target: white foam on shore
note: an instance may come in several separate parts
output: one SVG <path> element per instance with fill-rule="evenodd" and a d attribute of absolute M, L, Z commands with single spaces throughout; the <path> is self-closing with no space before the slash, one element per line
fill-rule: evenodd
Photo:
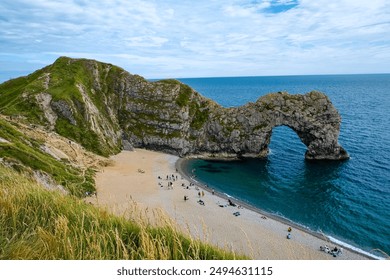
<path fill-rule="evenodd" d="M 367 256 L 374 259 L 380 260 L 384 260 L 386 258 L 378 256 L 370 253 L 358 248 L 353 246 L 349 244 L 339 240 L 331 236 L 326 236 L 328 237 L 330 241 L 343 247 L 359 253 L 363 255 Z"/>

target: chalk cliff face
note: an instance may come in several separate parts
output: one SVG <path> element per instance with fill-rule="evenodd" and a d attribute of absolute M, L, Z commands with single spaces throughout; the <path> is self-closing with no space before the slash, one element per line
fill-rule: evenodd
<path fill-rule="evenodd" d="M 348 159 L 348 154 L 338 143 L 338 139 L 341 117 L 330 101 L 323 93 L 313 92 L 302 95 L 290 95 L 286 93 L 276 93 L 263 96 L 256 101 L 237 108 L 224 108 L 213 101 L 202 96 L 188 86 L 174 80 L 149 82 L 139 76 L 130 74 L 119 67 L 90 60 L 61 57 L 53 64 L 35 72 L 28 76 L 9 81 L 0 85 L 0 106 L 3 114 L 23 116 L 32 122 L 40 124 L 80 143 L 94 152 L 105 155 L 113 154 L 124 148 L 142 147 L 171 153 L 183 156 L 196 156 L 222 158 L 231 157 L 263 157 L 267 155 L 272 131 L 275 126 L 286 125 L 293 129 L 307 147 L 306 159 Z M 8 101 L 8 106 L 1 105 Z"/>

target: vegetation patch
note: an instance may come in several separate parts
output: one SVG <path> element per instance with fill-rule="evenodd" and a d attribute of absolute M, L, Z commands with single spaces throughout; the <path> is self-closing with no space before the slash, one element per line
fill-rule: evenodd
<path fill-rule="evenodd" d="M 0 259 L 5 260 L 30 260 L 85 260 L 154 259 L 175 259 L 179 260 L 188 259 L 196 260 L 201 259 L 209 260 L 214 259 L 218 260 L 244 258 L 185 236 L 179 232 L 174 224 L 170 222 L 157 226 L 149 225 L 146 218 L 139 218 L 141 211 L 136 211 L 128 218 L 114 216 L 105 211 L 88 204 L 81 200 L 52 191 L 45 190 L 24 176 L 0 165 Z M 160 219 L 167 220 L 167 216 Z"/>
<path fill-rule="evenodd" d="M 190 102 L 193 92 L 194 92 L 192 88 L 176 80 L 172 79 L 166 79 L 168 80 L 163 80 L 156 82 L 159 84 L 167 85 L 171 86 L 167 89 L 170 90 L 175 86 L 179 86 L 179 94 L 175 101 L 178 106 L 182 108 L 188 105 Z"/>
<path fill-rule="evenodd" d="M 196 129 L 200 129 L 205 123 L 209 118 L 209 109 L 207 108 L 200 108 L 200 107 L 197 103 L 193 102 L 191 104 L 190 111 L 190 115 L 194 115 L 190 124 L 191 128 Z"/>
<path fill-rule="evenodd" d="M 0 143 L 0 158 L 2 158 L 9 162 L 15 163 L 15 166 L 25 166 L 24 170 L 29 168 L 32 170 L 38 170 L 50 175 L 57 183 L 63 186 L 72 194 L 80 197 L 84 196 L 86 192 L 92 192 L 95 190 L 94 171 L 90 169 L 83 171 L 56 159 L 50 155 L 40 150 L 41 143 L 24 135 L 8 124 L 4 120 L 0 119 L 0 125 L 2 129 L 0 131 L 0 137 L 6 139 L 10 143 Z"/>
<path fill-rule="evenodd" d="M 115 148 L 110 148 L 108 144 L 102 141 L 101 137 L 100 137 L 86 125 L 86 123 L 82 121 L 77 120 L 77 125 L 73 125 L 66 119 L 62 118 L 58 118 L 55 127 L 56 132 L 61 135 L 76 142 L 81 144 L 84 148 L 92 152 L 106 157 L 116 152 L 119 152 L 119 147 Z"/>

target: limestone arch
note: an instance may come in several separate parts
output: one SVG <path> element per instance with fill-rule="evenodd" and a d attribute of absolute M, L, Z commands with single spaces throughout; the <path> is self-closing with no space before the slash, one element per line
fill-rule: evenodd
<path fill-rule="evenodd" d="M 341 117 L 326 95 L 318 92 L 311 92 L 303 95 L 299 94 L 293 95 L 283 92 L 268 94 L 260 98 L 254 103 L 250 103 L 237 108 L 221 108 L 217 115 L 211 115 L 203 131 L 204 135 L 195 142 L 192 150 L 205 156 L 220 157 L 267 157 L 273 128 L 279 126 L 287 126 L 295 132 L 306 147 L 305 158 L 309 160 L 341 160 L 348 159 L 349 155 L 338 143 Z"/>
<path fill-rule="evenodd" d="M 282 92 L 275 94 L 266 95 L 264 98 L 269 103 L 265 103 L 269 108 L 271 106 L 272 110 L 268 110 L 265 117 L 269 123 L 270 128 L 269 133 L 266 138 L 269 146 L 273 128 L 280 126 L 286 126 L 293 130 L 298 136 L 307 149 L 304 157 L 309 160 L 316 159 L 322 160 L 323 159 L 340 160 L 349 158 L 348 154 L 338 143 L 338 139 L 339 135 L 341 118 L 338 112 L 330 101 L 327 96 L 319 92 L 314 91 L 303 95 L 290 95 Z M 264 100 L 261 98 L 257 101 L 264 104 Z"/>

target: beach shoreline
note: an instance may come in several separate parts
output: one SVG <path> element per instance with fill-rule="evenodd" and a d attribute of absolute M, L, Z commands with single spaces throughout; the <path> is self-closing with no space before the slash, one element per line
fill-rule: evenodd
<path fill-rule="evenodd" d="M 253 259 L 306 260 L 325 260 L 330 259 L 367 260 L 373 258 L 345 247 L 342 254 L 335 257 L 320 250 L 320 246 L 336 247 L 343 247 L 318 234 L 292 222 L 255 208 L 240 201 L 234 200 L 237 206 L 229 206 L 226 200 L 230 198 L 223 194 L 215 192 L 193 179 L 184 172 L 183 167 L 185 160 L 173 155 L 136 148 L 134 152 L 124 151 L 110 158 L 113 164 L 104 168 L 96 175 L 97 198 L 89 198 L 88 201 L 120 215 L 132 208 L 130 200 L 148 211 L 154 210 L 161 210 L 169 216 L 182 230 L 186 234 L 221 248 L 233 251 L 238 254 L 243 254 Z M 288 226 L 292 228 L 291 239 L 286 239 Z"/>
<path fill-rule="evenodd" d="M 176 162 L 175 166 L 179 173 L 189 181 L 200 186 L 203 190 L 218 196 L 222 199 L 229 200 L 233 201 L 234 203 L 250 210 L 254 212 L 283 224 L 287 227 L 291 226 L 326 242 L 330 243 L 334 243 L 339 246 L 340 246 L 345 250 L 349 250 L 365 258 L 373 260 L 379 258 L 364 251 L 360 252 L 351 247 L 345 248 L 342 243 L 344 242 L 331 241 L 332 238 L 323 234 L 314 231 L 308 228 L 293 221 L 278 215 L 268 212 L 256 207 L 236 198 L 220 192 L 214 190 L 214 189 L 190 176 L 186 173 L 187 168 L 183 167 L 190 158 L 179 158 Z"/>

